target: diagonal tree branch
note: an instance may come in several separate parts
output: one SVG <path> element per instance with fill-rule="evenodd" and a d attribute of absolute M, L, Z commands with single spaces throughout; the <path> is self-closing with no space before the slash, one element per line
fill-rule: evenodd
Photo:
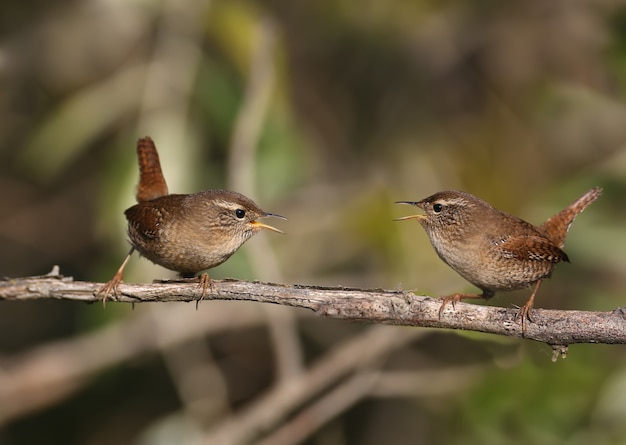
<path fill-rule="evenodd" d="M 270 391 L 222 422 L 212 427 L 206 434 L 201 443 L 206 445 L 215 444 L 229 444 L 234 445 L 255 443 L 256 439 L 282 423 L 295 408 L 323 393 L 333 384 L 357 371 L 373 366 L 393 351 L 407 345 L 425 335 L 424 330 L 394 329 L 384 326 L 372 326 L 365 330 L 361 334 L 346 340 L 333 347 L 321 358 L 310 366 L 306 372 L 283 382 Z"/>
<path fill-rule="evenodd" d="M 618 344 L 626 343 L 626 308 L 618 308 L 610 312 L 601 312 L 533 309 L 533 322 L 528 325 L 523 337 L 520 324 L 514 320 L 516 309 L 484 306 L 462 303 L 447 308 L 440 320 L 438 313 L 441 304 L 439 300 L 405 291 L 276 284 L 228 280 L 213 280 L 210 292 L 204 299 L 256 301 L 308 309 L 323 317 L 381 324 L 469 330 L 513 337 L 530 339 L 551 345 L 557 353 L 565 354 L 567 345 L 575 343 L 595 343 Z M 70 277 L 62 277 L 56 267 L 49 275 L 0 280 L 0 299 L 15 300 L 50 299 L 63 299 L 96 303 L 99 299 L 93 295 L 102 287 L 102 283 L 75 281 Z M 129 303 L 181 301 L 195 301 L 200 294 L 197 282 L 169 281 L 149 284 L 120 284 L 119 295 L 111 300 Z"/>

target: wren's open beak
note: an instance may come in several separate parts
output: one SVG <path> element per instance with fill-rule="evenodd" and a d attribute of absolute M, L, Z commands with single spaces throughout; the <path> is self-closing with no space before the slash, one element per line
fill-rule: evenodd
<path fill-rule="evenodd" d="M 425 220 L 427 216 L 419 214 L 415 214 L 417 215 L 411 215 L 403 217 L 395 218 L 394 221 L 400 221 L 412 219 L 421 220 Z M 396 204 L 404 204 L 408 205 L 417 206 L 419 207 L 420 202 L 402 201 L 397 201 Z"/>
<path fill-rule="evenodd" d="M 254 228 L 260 228 L 258 229 L 264 228 L 281 234 L 285 234 L 284 232 L 272 226 L 257 221 L 253 221 L 249 224 L 251 224 L 256 227 Z M 287 218 L 280 215 L 265 212 L 264 217 L 275 217 L 286 220 Z"/>

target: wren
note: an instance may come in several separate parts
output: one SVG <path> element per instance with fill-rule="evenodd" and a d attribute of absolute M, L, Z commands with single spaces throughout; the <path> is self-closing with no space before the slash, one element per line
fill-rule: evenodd
<path fill-rule="evenodd" d="M 207 190 L 192 194 L 169 194 L 161 168 L 157 150 L 151 138 L 146 137 L 138 140 L 137 149 L 140 173 L 140 179 L 136 194 L 137 204 L 127 209 L 125 215 L 128 221 L 128 232 L 131 248 L 125 259 L 113 278 L 96 293 L 102 296 L 103 305 L 111 293 L 117 294 L 119 285 L 122 281 L 124 268 L 135 250 L 154 263 L 177 272 L 184 278 L 191 278 L 200 272 L 222 264 L 244 243 L 262 228 L 280 233 L 284 233 L 276 228 L 258 221 L 261 218 L 270 217 L 287 218 L 263 211 L 254 201 L 239 193 L 227 190 Z M 204 297 L 211 282 L 209 276 L 205 273 L 200 276 L 200 282 L 203 288 L 200 300 Z"/>
<path fill-rule="evenodd" d="M 518 311 L 515 318 L 521 320 L 523 334 L 526 329 L 526 320 L 532 322 L 531 315 L 535 297 L 543 279 L 550 277 L 556 265 L 562 261 L 569 262 L 569 258 L 562 249 L 569 229 L 576 216 L 598 198 L 603 190 L 595 186 L 566 208 L 553 216 L 539 226 L 535 226 L 521 219 L 497 209 L 478 197 L 462 191 L 442 191 L 420 201 L 400 201 L 396 203 L 417 206 L 425 213 L 398 218 L 396 220 L 416 219 L 422 225 L 439 257 L 461 276 L 481 290 L 483 294 L 472 294 L 458 293 L 444 297 L 439 312 L 440 319 L 447 304 L 454 303 L 466 298 L 492 298 L 496 291 L 510 291 L 534 286 L 530 298 Z"/>

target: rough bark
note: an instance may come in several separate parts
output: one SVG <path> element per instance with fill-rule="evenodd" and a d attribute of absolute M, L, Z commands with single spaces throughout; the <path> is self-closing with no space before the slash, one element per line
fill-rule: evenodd
<path fill-rule="evenodd" d="M 407 291 L 277 284 L 226 279 L 213 281 L 204 300 L 241 300 L 276 304 L 311 310 L 319 316 L 378 324 L 470 330 L 514 337 L 523 337 L 551 345 L 557 353 L 566 351 L 566 346 L 575 343 L 595 343 L 618 344 L 626 343 L 626 308 L 620 308 L 607 312 L 533 309 L 532 322 L 528 324 L 526 334 L 522 335 L 521 324 L 515 320 L 516 309 L 460 303 L 447 307 L 440 319 L 438 313 L 441 304 L 439 300 L 426 296 L 419 296 Z M 49 275 L 8 279 L 0 282 L 0 299 L 11 300 L 60 299 L 89 302 L 99 302 L 100 298 L 95 294 L 104 284 L 92 282 L 75 281 L 70 277 L 60 276 L 56 267 Z M 179 301 L 195 302 L 202 293 L 197 282 L 168 281 L 148 284 L 120 284 L 118 296 L 112 296 L 109 301 L 132 303 Z"/>

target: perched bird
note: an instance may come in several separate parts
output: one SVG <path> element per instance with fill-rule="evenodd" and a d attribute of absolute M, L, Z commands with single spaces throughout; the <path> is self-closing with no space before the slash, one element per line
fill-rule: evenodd
<path fill-rule="evenodd" d="M 425 230 L 433 247 L 442 260 L 469 282 L 482 290 L 481 294 L 458 293 L 444 297 L 439 313 L 440 318 L 447 304 L 467 298 L 492 298 L 497 291 L 509 291 L 534 286 L 530 299 L 518 311 L 515 319 L 521 319 L 522 328 L 525 333 L 526 320 L 532 321 L 530 315 L 536 294 L 543 279 L 549 278 L 557 263 L 569 260 L 563 249 L 568 230 L 577 215 L 598 198 L 603 190 L 595 186 L 562 211 L 553 216 L 539 226 L 535 226 L 519 218 L 494 208 L 482 199 L 462 191 L 442 191 L 420 201 L 399 201 L 396 203 L 417 206 L 425 213 L 402 217 L 396 220 L 417 219 Z"/>
<path fill-rule="evenodd" d="M 287 219 L 281 216 L 263 211 L 254 201 L 237 192 L 225 190 L 207 190 L 192 194 L 169 194 L 162 172 L 157 151 L 151 137 L 140 138 L 137 145 L 140 173 L 140 179 L 136 196 L 138 203 L 124 212 L 128 222 L 128 234 L 132 248 L 114 276 L 98 293 L 104 302 L 111 293 L 117 294 L 117 288 L 123 277 L 123 271 L 134 250 L 154 263 L 179 273 L 184 278 L 191 278 L 201 271 L 212 268 L 224 262 L 246 241 L 263 228 L 282 233 L 279 229 L 263 223 L 258 220 L 270 216 Z M 203 289 L 201 299 L 206 294 L 210 281 L 208 274 L 204 273 L 200 278 Z"/>

